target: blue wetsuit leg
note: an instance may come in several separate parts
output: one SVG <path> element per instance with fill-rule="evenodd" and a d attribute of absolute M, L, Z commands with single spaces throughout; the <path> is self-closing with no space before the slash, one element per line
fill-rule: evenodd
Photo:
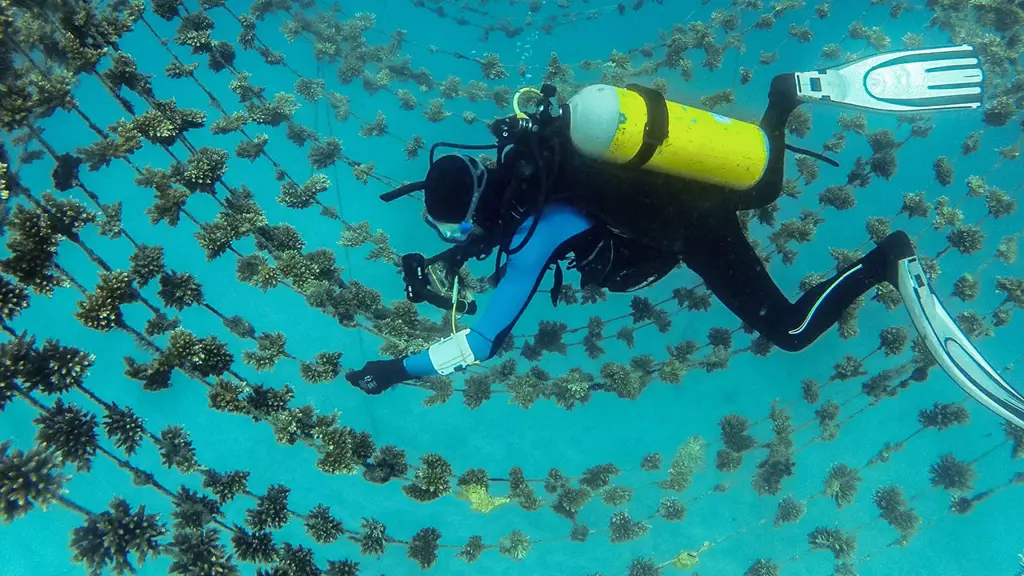
<path fill-rule="evenodd" d="M 476 359 L 481 362 L 492 357 L 503 339 L 511 330 L 529 303 L 536 291 L 552 258 L 563 244 L 592 227 L 595 223 L 575 207 L 564 203 L 553 203 L 545 208 L 533 236 L 522 250 L 508 257 L 505 274 L 490 296 L 488 304 L 478 321 L 473 325 L 467 339 Z M 411 377 L 416 378 L 437 374 L 429 357 L 429 351 L 425 350 L 404 360 L 404 366 Z M 517 231 L 511 243 L 512 248 L 517 247 L 528 231 L 532 222 L 532 217 L 524 222 Z"/>

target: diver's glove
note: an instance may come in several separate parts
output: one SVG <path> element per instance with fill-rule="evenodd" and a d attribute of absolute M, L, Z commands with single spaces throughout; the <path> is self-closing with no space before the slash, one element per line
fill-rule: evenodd
<path fill-rule="evenodd" d="M 368 394 L 376 395 L 381 393 L 398 383 L 412 378 L 406 370 L 402 358 L 382 361 L 370 361 L 361 369 L 348 372 L 345 377 L 349 383 Z"/>

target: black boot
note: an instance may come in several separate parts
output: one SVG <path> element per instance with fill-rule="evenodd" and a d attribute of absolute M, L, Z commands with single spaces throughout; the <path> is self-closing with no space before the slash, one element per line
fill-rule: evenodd
<path fill-rule="evenodd" d="M 772 138 L 784 138 L 783 133 L 790 115 L 801 103 L 797 95 L 795 73 L 776 75 L 772 80 L 768 95 L 769 103 L 760 123 L 760 127 Z"/>
<path fill-rule="evenodd" d="M 768 95 L 770 106 L 778 106 L 780 110 L 784 110 L 787 115 L 797 108 L 801 103 L 798 96 L 796 80 L 796 75 L 792 73 L 778 75 L 774 77 L 771 83 Z"/>
<path fill-rule="evenodd" d="M 899 287 L 898 281 L 899 275 L 898 263 L 903 260 L 915 256 L 916 252 L 912 240 L 904 231 L 895 231 L 882 240 L 873 252 L 877 252 L 880 259 L 884 259 L 884 279 L 895 287 Z"/>

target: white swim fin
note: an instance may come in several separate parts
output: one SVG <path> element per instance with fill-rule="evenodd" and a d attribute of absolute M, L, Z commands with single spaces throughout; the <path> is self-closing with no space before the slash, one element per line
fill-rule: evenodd
<path fill-rule="evenodd" d="M 897 263 L 899 290 L 915 325 L 937 362 L 952 379 L 971 396 L 993 411 L 1018 427 L 1024 428 L 1024 396 L 1013 388 L 992 368 L 958 327 L 935 295 L 916 256 L 901 260 Z"/>
<path fill-rule="evenodd" d="M 803 101 L 826 101 L 861 109 L 895 113 L 916 113 L 943 110 L 976 109 L 982 105 L 984 75 L 977 52 L 973 46 L 966 45 L 885 52 L 827 69 L 796 74 L 798 97 Z"/>

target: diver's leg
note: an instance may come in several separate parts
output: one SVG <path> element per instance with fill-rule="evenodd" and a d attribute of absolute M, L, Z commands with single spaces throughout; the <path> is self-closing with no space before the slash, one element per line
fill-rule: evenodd
<path fill-rule="evenodd" d="M 790 115 L 801 103 L 797 94 L 794 74 L 782 74 L 775 77 L 772 81 L 768 96 L 769 102 L 760 122 L 760 126 L 767 136 L 769 148 L 765 172 L 755 186 L 745 192 L 736 194 L 740 203 L 733 209 L 740 210 L 759 209 L 772 203 L 781 195 L 784 176 L 784 169 L 786 154 L 785 129 Z"/>
<path fill-rule="evenodd" d="M 707 220 L 684 251 L 684 263 L 704 279 L 707 286 L 734 314 L 782 349 L 789 351 L 798 351 L 808 346 L 837 321 L 843 312 L 855 299 L 880 282 L 894 280 L 895 265 L 898 260 L 914 253 L 909 239 L 902 231 L 892 234 L 868 254 L 848 268 L 808 290 L 797 302 L 791 303 L 777 286 L 744 235 L 737 216 L 730 214 L 723 214 Z"/>

